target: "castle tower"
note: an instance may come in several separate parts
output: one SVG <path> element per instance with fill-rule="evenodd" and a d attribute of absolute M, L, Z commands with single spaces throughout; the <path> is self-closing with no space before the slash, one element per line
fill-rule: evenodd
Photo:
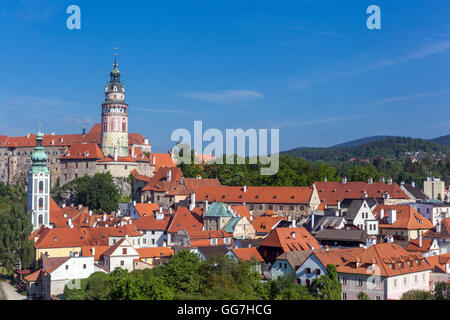
<path fill-rule="evenodd" d="M 35 152 L 31 155 L 32 165 L 28 173 L 28 211 L 31 211 L 33 230 L 37 229 L 42 225 L 49 227 L 50 225 L 50 213 L 49 215 L 50 207 L 50 173 L 46 163 L 48 158 L 47 154 L 44 151 L 44 147 L 42 146 L 43 134 L 39 131 L 36 137 L 36 143 Z"/>
<path fill-rule="evenodd" d="M 123 82 L 120 82 L 120 72 L 116 60 L 116 53 L 112 71 L 110 73 L 110 80 L 106 83 L 105 90 L 105 100 L 102 106 L 102 122 L 101 149 L 105 156 L 113 157 L 115 154 L 115 148 L 117 148 L 116 154 L 120 157 L 128 157 L 128 106 L 125 100 L 125 87 Z"/>

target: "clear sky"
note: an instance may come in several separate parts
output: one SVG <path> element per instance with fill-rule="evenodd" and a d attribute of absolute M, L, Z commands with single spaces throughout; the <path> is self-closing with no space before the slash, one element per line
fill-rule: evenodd
<path fill-rule="evenodd" d="M 175 128 L 193 129 L 193 120 L 202 120 L 205 128 L 280 128 L 280 150 L 303 146 L 327 146 L 358 138 L 374 135 L 396 135 L 427 138 L 450 134 L 450 4 L 448 0 L 372 1 L 358 0 L 285 0 L 279 1 L 213 0 L 85 1 L 1 0 L 0 5 L 0 134 L 21 135 L 35 131 L 40 121 L 46 133 L 78 133 L 85 124 L 88 128 L 100 120 L 101 104 L 104 98 L 104 86 L 113 62 L 113 47 L 119 47 L 118 63 L 126 84 L 130 131 L 141 133 L 151 141 L 154 151 L 165 152 L 171 147 L 170 136 Z M 81 30 L 68 30 L 66 26 L 66 9 L 71 3 L 81 7 Z M 373 3 L 381 7 L 381 30 L 369 30 L 366 26 L 366 8 Z"/>

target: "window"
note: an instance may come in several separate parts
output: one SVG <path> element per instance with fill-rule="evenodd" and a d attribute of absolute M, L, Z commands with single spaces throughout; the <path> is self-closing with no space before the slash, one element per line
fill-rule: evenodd
<path fill-rule="evenodd" d="M 145 237 L 143 240 L 143 244 L 146 244 L 147 243 Z"/>
<path fill-rule="evenodd" d="M 310 285 L 310 280 L 308 279 L 306 279 L 305 283 L 308 288 Z"/>
<path fill-rule="evenodd" d="M 269 210 L 273 210 L 273 205 L 270 205 L 268 206 Z"/>
<path fill-rule="evenodd" d="M 263 205 L 259 205 L 259 210 L 263 210 Z"/>
<path fill-rule="evenodd" d="M 408 278 L 404 277 L 404 282 L 403 280 L 405 286 L 406 284 L 407 286 L 407 279 Z"/>
<path fill-rule="evenodd" d="M 89 168 L 89 164 L 90 163 L 86 162 L 86 168 Z"/>
<path fill-rule="evenodd" d="M 121 267 L 122 266 L 124 266 L 124 261 L 122 259 L 120 262 Z"/>
<path fill-rule="evenodd" d="M 397 285 L 397 279 L 394 279 L 394 287 L 398 286 Z"/>
<path fill-rule="evenodd" d="M 347 300 L 347 296 L 345 292 L 343 293 L 342 294 L 342 300 Z"/>
<path fill-rule="evenodd" d="M 125 255 L 127 255 L 127 248 L 123 248 L 122 250 L 122 254 Z"/>
<path fill-rule="evenodd" d="M 311 273 L 311 269 L 310 268 L 306 268 L 306 274 L 310 274 Z"/>
<path fill-rule="evenodd" d="M 65 267 L 65 270 L 68 270 L 69 268 L 69 266 L 67 264 Z"/>
<path fill-rule="evenodd" d="M 39 209 L 43 209 L 43 198 L 39 198 Z"/>
<path fill-rule="evenodd" d="M 316 269 L 315 272 L 316 275 L 320 275 L 321 273 L 320 269 Z"/>
<path fill-rule="evenodd" d="M 376 296 L 376 300 L 381 300 L 381 297 L 380 296 Z"/>
<path fill-rule="evenodd" d="M 416 284 L 417 282 L 417 276 L 416 274 L 414 278 L 415 282 Z"/>
<path fill-rule="evenodd" d="M 363 281 L 360 277 L 358 280 L 358 286 L 361 287 L 362 287 L 363 283 Z"/>
<path fill-rule="evenodd" d="M 155 239 L 152 239 L 152 245 L 156 244 L 155 243 Z"/>
<path fill-rule="evenodd" d="M 225 238 L 224 242 L 225 244 L 229 244 L 230 242 L 230 238 L 226 237 L 228 238 Z"/>
<path fill-rule="evenodd" d="M 303 206 L 300 206 L 300 210 L 303 211 L 305 210 L 305 206 L 301 205 Z"/>
<path fill-rule="evenodd" d="M 287 269 L 287 263 L 284 263 L 284 269 Z"/>
<path fill-rule="evenodd" d="M 43 189 L 44 185 L 43 181 L 40 181 L 39 184 L 39 193 L 43 193 Z"/>
<path fill-rule="evenodd" d="M 86 264 L 83 264 L 83 269 L 86 269 Z"/>
<path fill-rule="evenodd" d="M 294 207 L 295 206 L 291 205 L 289 210 L 292 211 L 294 211 Z"/>
<path fill-rule="evenodd" d="M 254 205 L 250 205 L 250 210 L 254 210 Z"/>
<path fill-rule="evenodd" d="M 212 246 L 213 245 L 217 245 L 217 238 L 212 238 L 211 241 Z"/>
<path fill-rule="evenodd" d="M 284 207 L 280 205 L 279 208 L 279 210 L 283 210 Z"/>
<path fill-rule="evenodd" d="M 296 279 L 296 283 L 300 285 L 301 284 L 301 280 L 302 279 L 298 278 Z"/>

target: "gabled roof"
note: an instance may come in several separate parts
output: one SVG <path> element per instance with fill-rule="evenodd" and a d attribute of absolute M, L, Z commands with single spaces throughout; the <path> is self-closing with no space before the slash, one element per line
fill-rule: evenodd
<path fill-rule="evenodd" d="M 199 186 L 210 187 L 214 187 L 221 186 L 221 185 L 218 179 L 206 179 L 200 178 L 202 179 L 192 178 L 184 178 L 183 182 L 189 194 L 190 194 L 194 193 Z"/>
<path fill-rule="evenodd" d="M 167 192 L 172 189 L 172 193 L 175 193 L 175 187 L 179 188 L 177 193 L 182 194 L 188 194 L 186 189 L 180 182 L 180 180 L 183 176 L 181 169 L 177 167 L 172 168 L 168 168 L 164 167 L 165 168 L 159 168 L 151 179 L 149 179 L 147 185 L 140 191 L 148 191 Z M 171 173 L 171 181 L 167 180 L 168 171 L 172 172 Z"/>
<path fill-rule="evenodd" d="M 224 228 L 224 230 L 230 233 L 233 233 L 236 225 L 242 218 L 240 217 L 234 217 L 230 219 Z"/>
<path fill-rule="evenodd" d="M 263 262 L 264 260 L 258 251 L 256 247 L 252 247 L 248 248 L 239 248 L 231 249 L 231 250 L 237 258 L 242 260 L 245 261 L 251 261 L 253 257 L 254 259 L 255 257 L 258 262 Z"/>
<path fill-rule="evenodd" d="M 328 240 L 329 241 L 352 241 L 361 243 L 365 244 L 367 241 L 367 232 L 363 230 L 335 229 L 324 229 L 319 231 L 315 234 L 315 238 L 320 241 Z"/>
<path fill-rule="evenodd" d="M 395 183 L 388 184 L 388 183 L 375 182 L 371 183 L 361 182 L 349 182 L 345 183 L 339 182 L 330 182 L 332 181 L 325 182 L 319 181 L 314 183 L 317 189 L 320 201 L 328 205 L 336 206 L 338 201 L 342 202 L 345 198 L 361 199 L 365 190 L 367 198 L 383 198 L 383 194 L 388 193 L 391 199 L 409 199 L 405 192 Z"/>
<path fill-rule="evenodd" d="M 60 157 L 61 160 L 96 160 L 103 159 L 104 156 L 101 150 L 97 144 L 88 143 L 86 144 L 74 144 L 70 146 L 65 154 Z"/>
<path fill-rule="evenodd" d="M 176 211 L 172 220 L 168 228 L 168 233 L 177 233 L 179 230 L 184 229 L 189 233 L 193 231 L 198 231 L 202 230 L 203 226 L 202 219 L 195 213 L 189 211 L 187 207 L 178 207 L 177 211 Z"/>
<path fill-rule="evenodd" d="M 140 248 L 135 250 L 139 253 L 141 259 L 144 258 L 152 258 L 159 257 L 162 255 L 164 257 L 168 257 L 173 255 L 175 251 L 171 248 L 167 247 L 149 247 L 147 248 Z"/>
<path fill-rule="evenodd" d="M 159 170 L 161 168 L 167 167 L 172 168 L 176 167 L 176 163 L 172 160 L 171 155 L 168 153 L 151 153 L 149 157 L 151 161 L 152 164 L 155 165 L 155 171 Z M 155 158 L 155 163 L 153 163 L 153 155 Z"/>
<path fill-rule="evenodd" d="M 450 270 L 446 270 L 446 266 L 450 261 L 450 252 L 445 254 L 430 256 L 425 258 L 428 263 L 432 266 L 433 270 L 432 269 L 433 272 L 442 273 L 446 273 L 450 272 Z"/>
<path fill-rule="evenodd" d="M 303 227 L 299 227 L 295 228 L 276 228 L 272 230 L 266 238 L 262 241 L 260 246 L 278 247 L 282 248 L 284 252 L 289 251 L 296 251 L 314 249 L 319 249 L 320 245 L 318 241 Z"/>
<path fill-rule="evenodd" d="M 207 211 L 204 217 L 231 217 L 233 216 L 232 212 L 229 211 L 227 206 L 223 203 L 219 202 L 214 202 L 209 206 Z"/>
<path fill-rule="evenodd" d="M 409 184 L 402 184 L 401 187 L 403 189 L 413 197 L 416 199 L 424 200 L 428 199 L 428 197 L 423 191 L 416 187 Z"/>
<path fill-rule="evenodd" d="M 417 252 L 415 251 L 423 252 L 427 252 L 430 250 L 433 243 L 434 239 L 422 239 L 422 246 L 420 246 L 419 239 L 411 239 L 407 246 L 406 250 Z"/>
<path fill-rule="evenodd" d="M 135 206 L 135 208 L 138 213 L 141 217 L 149 216 L 153 216 L 154 212 L 159 210 L 159 204 L 157 203 L 136 203 Z"/>
<path fill-rule="evenodd" d="M 218 246 L 199 246 L 197 247 L 198 251 L 200 251 L 206 259 L 208 259 L 214 256 L 220 256 L 225 255 L 228 251 L 228 250 L 227 246 L 220 245 Z"/>
<path fill-rule="evenodd" d="M 197 201 L 221 202 L 230 203 L 270 203 L 293 204 L 309 204 L 312 195 L 313 189 L 312 187 L 275 187 L 269 186 L 261 187 L 257 187 L 221 186 L 220 187 L 204 186 L 200 185 L 195 192 Z"/>
<path fill-rule="evenodd" d="M 150 216 L 145 216 L 138 219 L 134 221 L 135 225 L 136 225 L 138 230 L 148 230 L 163 231 L 167 231 L 171 220 L 174 217 L 171 215 L 165 215 L 164 214 L 163 219 L 156 219 L 155 215 L 148 215 Z"/>
<path fill-rule="evenodd" d="M 256 233 L 269 233 L 275 225 L 277 225 L 280 221 L 284 219 L 283 217 L 263 216 L 254 216 L 252 221 L 251 222 L 255 229 Z"/>
<path fill-rule="evenodd" d="M 251 216 L 250 212 L 246 206 L 244 205 L 240 205 L 236 206 L 232 206 L 232 208 L 235 212 L 238 217 L 246 217 L 248 221 L 251 221 Z"/>
<path fill-rule="evenodd" d="M 379 228 L 399 229 L 416 230 L 427 230 L 433 228 L 431 221 L 419 214 L 413 207 L 405 205 L 377 205 L 373 211 L 375 216 L 379 221 Z M 388 221 L 389 210 L 396 210 L 396 219 L 393 224 L 389 224 Z M 381 210 L 384 210 L 384 217 L 379 220 Z"/>
<path fill-rule="evenodd" d="M 82 246 L 81 249 L 81 255 L 84 256 L 92 256 L 94 255 L 94 259 L 95 261 L 99 261 L 104 252 L 110 248 L 110 246 L 105 246 Z M 95 255 L 93 253 L 93 248 L 95 252 Z"/>
<path fill-rule="evenodd" d="M 314 233 L 317 232 L 321 230 L 321 226 L 324 229 L 328 229 L 328 228 L 332 229 L 336 229 L 338 227 L 345 221 L 344 217 L 340 216 L 336 217 L 337 216 L 324 216 L 315 219 L 318 219 L 317 223 L 315 223 L 313 230 L 310 232 Z"/>
<path fill-rule="evenodd" d="M 427 231 L 423 236 L 425 238 L 442 238 L 449 239 L 450 237 L 450 218 L 445 218 L 447 219 L 442 219 L 440 223 L 441 223 L 441 230 L 438 234 L 438 232 L 436 232 L 436 227 L 431 230 Z"/>
<path fill-rule="evenodd" d="M 300 251 L 289 251 L 282 253 L 279 257 L 278 255 L 277 260 L 287 260 L 291 267 L 295 270 L 300 266 L 306 261 L 313 251 L 314 250 L 302 250 Z"/>
<path fill-rule="evenodd" d="M 344 215 L 346 220 L 351 221 L 353 221 L 356 217 L 359 211 L 363 205 L 365 201 L 364 199 L 353 199 L 349 204 L 345 211 Z"/>
<path fill-rule="evenodd" d="M 124 241 L 127 239 L 123 238 L 118 241 L 112 246 L 107 249 L 107 250 L 103 252 L 103 256 L 109 256 L 115 252 L 118 247 L 122 245 L 123 242 L 125 246 L 126 245 L 130 246 L 131 245 L 127 242 Z"/>
<path fill-rule="evenodd" d="M 69 257 L 48 257 L 45 255 L 43 255 L 42 258 L 42 265 L 44 270 L 49 273 L 53 272 L 56 269 L 68 260 L 71 258 Z"/>

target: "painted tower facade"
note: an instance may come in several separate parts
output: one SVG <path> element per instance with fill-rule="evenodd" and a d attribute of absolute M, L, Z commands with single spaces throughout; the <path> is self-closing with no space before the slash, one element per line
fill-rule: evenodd
<path fill-rule="evenodd" d="M 36 143 L 35 152 L 31 155 L 32 165 L 28 173 L 28 203 L 27 210 L 31 211 L 31 215 L 33 230 L 37 229 L 42 225 L 49 227 L 50 225 L 50 172 L 46 164 L 48 157 L 44 150 L 42 143 L 43 141 L 43 134 L 39 131 L 36 137 Z"/>
<path fill-rule="evenodd" d="M 102 122 L 101 149 L 105 156 L 109 156 L 115 158 L 116 161 L 118 157 L 128 157 L 128 106 L 125 100 L 125 85 L 120 79 L 120 72 L 115 58 L 113 70 L 110 73 L 110 80 L 106 83 L 105 90 L 105 100 L 102 106 Z"/>

